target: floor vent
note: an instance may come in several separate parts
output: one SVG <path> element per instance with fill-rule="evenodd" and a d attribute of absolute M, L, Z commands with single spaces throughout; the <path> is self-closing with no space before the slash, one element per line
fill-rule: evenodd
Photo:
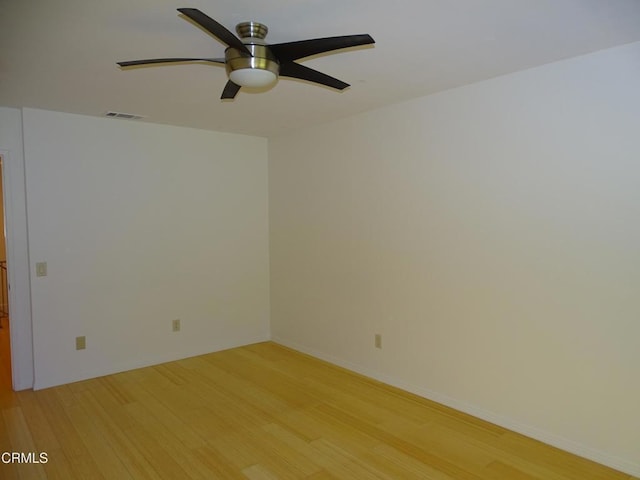
<path fill-rule="evenodd" d="M 132 114 L 119 112 L 108 111 L 103 115 L 110 118 L 116 118 L 132 120 L 136 120 L 144 118 L 143 116 L 139 115 Z"/>

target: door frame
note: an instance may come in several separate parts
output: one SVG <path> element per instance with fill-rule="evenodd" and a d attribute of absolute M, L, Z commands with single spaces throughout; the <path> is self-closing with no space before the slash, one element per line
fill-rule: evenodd
<path fill-rule="evenodd" d="M 24 158 L 21 154 L 0 148 L 3 166 L 2 176 L 6 239 L 7 271 L 9 290 L 8 300 L 9 304 L 11 356 L 12 362 L 12 386 L 16 391 L 34 388 L 34 364 L 33 335 L 31 309 L 30 271 L 29 264 L 26 190 Z"/>

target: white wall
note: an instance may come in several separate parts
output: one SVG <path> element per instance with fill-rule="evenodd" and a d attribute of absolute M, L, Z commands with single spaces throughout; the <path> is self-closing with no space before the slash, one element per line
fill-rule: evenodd
<path fill-rule="evenodd" d="M 30 109 L 23 110 L 30 260 L 33 273 L 37 262 L 48 262 L 48 277 L 31 277 L 33 336 L 35 356 L 35 389 L 267 339 L 269 334 L 267 139 L 118 120 L 88 117 Z M 86 336 L 87 350 L 75 351 L 75 336 Z M 180 318 L 183 331 L 172 334 L 171 321 Z"/>
<path fill-rule="evenodd" d="M 277 341 L 352 368 L 626 471 L 640 475 L 640 209 L 640 42 L 506 76 L 356 116 L 269 140 L 272 337 Z M 374 349 L 374 333 L 383 334 L 383 350 Z"/>

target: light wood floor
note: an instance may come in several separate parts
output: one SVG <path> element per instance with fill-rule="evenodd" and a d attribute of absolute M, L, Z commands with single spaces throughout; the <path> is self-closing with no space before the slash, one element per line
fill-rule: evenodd
<path fill-rule="evenodd" d="M 35 392 L 0 392 L 0 451 L 47 452 L 49 461 L 45 464 L 24 465 L 0 464 L 0 479 L 124 480 L 131 479 L 319 479 L 548 480 L 596 480 L 633 478 L 479 420 L 271 343 L 263 343 Z"/>

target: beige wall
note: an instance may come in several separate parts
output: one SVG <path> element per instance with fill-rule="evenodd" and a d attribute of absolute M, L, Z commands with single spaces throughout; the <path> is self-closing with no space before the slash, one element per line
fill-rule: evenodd
<path fill-rule="evenodd" d="M 640 347 L 640 161 L 640 88 L 640 44 L 634 44 L 510 75 L 356 116 L 269 140 L 272 338 L 621 469 L 640 474 Z M 383 350 L 374 349 L 375 333 L 383 334 Z"/>
<path fill-rule="evenodd" d="M 261 138 L 28 109 L 23 109 L 23 119 L 31 277 L 35 387 L 40 388 L 268 339 L 269 335 L 267 141 Z M 33 274 L 36 262 L 48 262 L 48 277 L 38 277 Z M 86 336 L 87 350 L 75 351 L 75 336 Z M 182 319 L 182 332 L 171 332 L 172 319 Z"/>

